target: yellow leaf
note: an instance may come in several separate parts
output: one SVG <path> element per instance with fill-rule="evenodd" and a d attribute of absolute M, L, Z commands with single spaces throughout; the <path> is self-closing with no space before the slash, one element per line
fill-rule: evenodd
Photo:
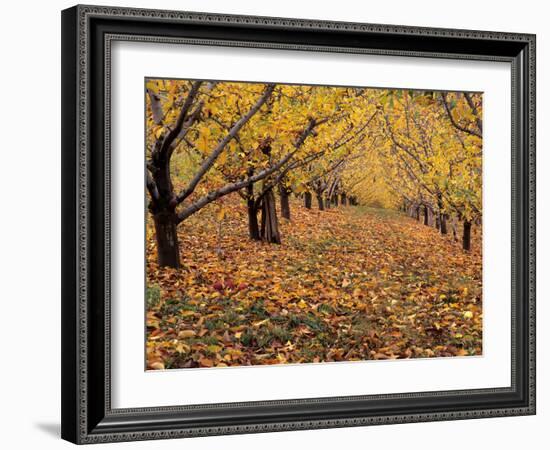
<path fill-rule="evenodd" d="M 466 319 L 472 319 L 473 317 L 473 313 L 470 311 L 466 311 L 465 313 L 464 311 L 463 317 Z"/>
<path fill-rule="evenodd" d="M 183 343 L 179 343 L 175 348 L 178 353 L 186 353 L 190 351 L 190 347 L 187 345 Z"/>
<path fill-rule="evenodd" d="M 192 337 L 196 335 L 195 331 L 191 330 L 183 330 L 178 333 L 178 337 L 181 338 L 187 338 Z"/>
<path fill-rule="evenodd" d="M 207 367 L 213 367 L 214 364 L 212 360 L 208 358 L 202 357 L 199 360 L 199 362 L 202 366 Z"/>
<path fill-rule="evenodd" d="M 269 318 L 267 318 L 267 319 L 253 323 L 254 328 L 255 327 L 259 327 L 264 324 L 268 322 L 269 320 Z"/>
<path fill-rule="evenodd" d="M 226 212 L 224 208 L 220 208 L 216 217 L 218 221 L 222 221 L 225 218 Z"/>
<path fill-rule="evenodd" d="M 159 90 L 157 84 L 154 82 L 152 81 L 148 81 L 146 85 L 147 89 L 148 89 L 153 92 L 153 93 L 158 94 Z"/>
<path fill-rule="evenodd" d="M 156 370 L 164 370 L 165 368 L 164 363 L 160 361 L 156 361 L 149 364 L 149 367 Z"/>
<path fill-rule="evenodd" d="M 200 130 L 200 135 L 198 141 L 197 146 L 199 150 L 204 151 L 208 150 L 209 145 L 208 144 L 210 135 L 211 135 L 210 129 L 206 126 L 202 126 Z"/>
<path fill-rule="evenodd" d="M 155 131 L 155 136 L 158 140 L 162 135 L 163 131 L 163 127 L 161 126 L 159 126 Z"/>
<path fill-rule="evenodd" d="M 222 165 L 226 163 L 227 161 L 228 156 L 228 152 L 224 151 L 219 156 L 216 161 L 218 165 Z"/>

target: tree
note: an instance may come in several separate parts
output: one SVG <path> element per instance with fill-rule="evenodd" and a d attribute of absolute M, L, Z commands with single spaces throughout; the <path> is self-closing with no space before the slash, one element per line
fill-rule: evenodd
<path fill-rule="evenodd" d="M 206 155 L 185 187 L 176 195 L 171 174 L 171 158 L 176 147 L 184 140 L 203 112 L 207 94 L 214 89 L 214 85 L 207 86 L 206 90 L 200 90 L 204 82 L 196 81 L 192 83 L 172 83 L 161 93 L 158 83 L 148 83 L 147 90 L 148 106 L 151 112 L 150 116 L 155 126 L 151 127 L 152 136 L 148 137 L 152 144 L 148 153 L 146 185 L 150 196 L 149 209 L 153 217 L 157 242 L 158 262 L 160 266 L 180 267 L 177 225 L 208 204 L 221 197 L 241 189 L 270 175 L 284 163 L 280 161 L 252 176 L 220 187 L 185 204 L 184 203 L 195 192 L 196 188 L 224 151 L 229 143 L 260 109 L 272 95 L 275 86 L 271 84 L 265 86 L 262 93 L 243 115 L 236 121 L 225 135 L 215 140 L 215 144 L 207 149 Z M 208 134 L 203 127 L 202 132 Z"/>
<path fill-rule="evenodd" d="M 472 220 L 479 218 L 481 214 L 481 134 L 482 130 L 481 111 L 481 98 L 479 94 L 457 93 L 443 94 L 404 92 L 398 91 L 384 94 L 389 101 L 383 102 L 384 118 L 384 128 L 387 139 L 385 147 L 386 164 L 392 165 L 395 172 L 400 174 L 397 191 L 406 196 L 416 215 L 417 208 L 422 207 L 437 211 L 436 225 L 442 234 L 447 234 L 447 224 L 450 214 L 456 215 L 462 220 L 471 224 L 463 228 L 466 234 L 470 234 Z M 465 250 L 469 250 L 470 237 L 465 237 L 463 241 Z"/>
<path fill-rule="evenodd" d="M 281 204 L 281 215 L 290 221 L 290 204 L 289 200 L 291 193 L 305 194 L 305 203 L 311 207 L 311 193 L 304 187 L 306 178 L 318 161 L 324 160 L 350 140 L 347 136 L 353 129 L 348 120 L 353 104 L 345 101 L 356 96 L 350 90 L 341 88 L 298 86 L 280 86 L 270 103 L 269 114 L 264 120 L 265 127 L 260 134 L 261 138 L 257 143 L 252 142 L 246 147 L 243 134 L 238 144 L 240 152 L 247 155 L 247 163 L 250 173 L 254 173 L 276 158 L 281 158 L 291 152 L 292 156 L 287 163 L 269 177 L 240 193 L 247 204 L 250 236 L 253 240 L 262 240 L 273 243 L 281 242 L 276 217 L 277 211 L 273 203 L 276 196 L 270 194 L 275 188 L 278 192 Z M 262 226 L 258 227 L 257 213 L 261 211 Z M 273 217 L 269 225 L 263 222 Z"/>

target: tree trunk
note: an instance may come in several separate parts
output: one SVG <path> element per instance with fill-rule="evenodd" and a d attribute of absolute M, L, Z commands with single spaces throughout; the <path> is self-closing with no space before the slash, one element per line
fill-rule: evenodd
<path fill-rule="evenodd" d="M 318 206 L 319 210 L 323 211 L 324 209 L 324 204 L 323 197 L 321 193 L 317 193 L 316 197 L 317 197 Z"/>
<path fill-rule="evenodd" d="M 469 251 L 471 247 L 471 222 L 467 220 L 464 220 L 463 225 L 463 248 L 465 251 Z"/>
<path fill-rule="evenodd" d="M 429 223 L 429 215 L 428 208 L 425 204 L 424 206 L 424 225 L 426 225 L 426 227 Z"/>
<path fill-rule="evenodd" d="M 261 239 L 257 216 L 258 210 L 258 206 L 255 200 L 254 195 L 254 184 L 250 184 L 246 189 L 247 197 L 247 209 L 248 215 L 249 235 L 250 239 L 259 241 Z M 248 177 L 253 176 L 254 172 L 252 168 L 248 168 Z"/>
<path fill-rule="evenodd" d="M 280 190 L 279 191 L 280 197 L 281 213 L 282 217 L 288 220 L 291 220 L 289 198 L 290 190 L 283 186 L 280 186 Z"/>
<path fill-rule="evenodd" d="M 305 192 L 304 195 L 304 202 L 305 208 L 310 209 L 311 209 L 312 205 L 312 194 L 309 192 Z"/>
<path fill-rule="evenodd" d="M 153 214 L 158 256 L 158 262 L 159 266 L 164 267 L 166 266 L 176 268 L 180 268 L 179 249 L 177 231 L 177 218 L 174 212 L 164 211 Z"/>
<path fill-rule="evenodd" d="M 210 192 L 181 211 L 176 213 L 175 208 L 191 195 L 204 176 L 215 163 L 217 159 L 232 139 L 238 134 L 240 130 L 262 106 L 269 99 L 275 88 L 275 84 L 268 84 L 262 95 L 246 114 L 234 123 L 226 136 L 218 142 L 217 146 L 211 151 L 209 156 L 203 161 L 185 189 L 176 196 L 172 182 L 170 170 L 170 160 L 175 147 L 176 140 L 181 139 L 198 119 L 202 108 L 202 102 L 196 106 L 196 101 L 202 81 L 195 81 L 187 95 L 175 122 L 169 125 L 165 124 L 168 131 L 157 138 L 147 163 L 148 170 L 146 180 L 146 186 L 151 198 L 148 208 L 154 220 L 159 266 L 179 267 L 180 263 L 177 233 L 177 225 L 191 215 L 195 213 L 208 204 L 220 197 L 242 189 L 247 184 L 235 183 L 229 184 L 215 191 Z M 149 94 L 154 122 L 158 124 L 162 121 L 162 104 L 159 96 Z M 302 143 L 312 131 L 315 122 L 311 122 L 300 138 Z M 261 179 L 270 174 L 264 170 L 265 175 L 257 180 Z"/>
<path fill-rule="evenodd" d="M 336 208 L 337 206 L 338 208 L 338 196 L 339 195 L 335 194 L 333 196 L 333 202 Z"/>
<path fill-rule="evenodd" d="M 438 231 L 440 230 L 440 215 L 441 214 L 437 213 L 435 219 L 435 226 Z"/>
<path fill-rule="evenodd" d="M 346 206 L 347 202 L 346 194 L 344 193 L 342 193 L 341 196 L 341 204 L 344 206 Z"/>
<path fill-rule="evenodd" d="M 441 234 L 446 235 L 447 233 L 447 214 L 440 214 L 440 230 Z"/>
<path fill-rule="evenodd" d="M 415 211 L 415 217 L 417 221 L 420 221 L 420 206 L 416 206 Z"/>
<path fill-rule="evenodd" d="M 261 217 L 262 221 L 261 226 L 261 235 L 263 240 L 270 243 L 280 244 L 281 242 L 278 226 L 278 222 L 274 195 L 272 190 L 270 189 L 265 195 L 262 201 L 262 213 Z"/>
<path fill-rule="evenodd" d="M 437 194 L 437 204 L 439 212 L 439 229 L 441 233 L 442 234 L 447 234 L 447 214 L 440 212 L 443 208 L 443 202 L 442 195 L 439 191 Z"/>
<path fill-rule="evenodd" d="M 253 198 L 248 200 L 247 201 L 248 218 L 249 230 L 249 235 L 250 239 L 259 241 L 261 239 L 258 221 L 257 215 L 258 209 L 255 201 Z"/>

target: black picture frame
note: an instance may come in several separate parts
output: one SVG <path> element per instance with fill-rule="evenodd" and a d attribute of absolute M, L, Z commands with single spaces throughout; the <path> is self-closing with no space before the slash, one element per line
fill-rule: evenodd
<path fill-rule="evenodd" d="M 212 14 L 78 5 L 62 12 L 62 438 L 78 444 L 212 435 L 477 418 L 535 414 L 535 35 L 528 34 L 459 30 Z M 283 400 L 245 403 L 124 409 L 112 409 L 110 398 L 110 318 L 109 149 L 110 43 L 114 40 L 132 40 L 167 43 L 192 42 L 201 44 L 441 58 L 507 61 L 512 65 L 512 211 L 512 385 L 505 388 Z"/>

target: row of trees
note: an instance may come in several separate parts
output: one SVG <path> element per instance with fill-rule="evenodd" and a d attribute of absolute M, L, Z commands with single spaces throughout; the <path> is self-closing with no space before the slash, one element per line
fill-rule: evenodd
<path fill-rule="evenodd" d="M 482 106 L 480 94 L 460 93 L 420 93 L 397 91 L 391 93 L 392 107 L 385 109 L 383 127 L 388 139 L 383 151 L 386 163 L 388 185 L 402 198 L 402 209 L 418 219 L 423 215 L 424 224 L 428 225 L 433 222 L 443 235 L 448 233 L 448 223 L 450 219 L 456 236 L 456 221 L 462 221 L 462 243 L 464 250 L 470 250 L 472 223 L 481 223 L 482 147 Z"/>
<path fill-rule="evenodd" d="M 481 215 L 481 96 L 466 94 L 440 94 L 421 92 L 352 88 L 174 80 L 149 80 L 146 91 L 147 117 L 147 175 L 148 207 L 154 222 L 159 265 L 177 267 L 181 264 L 177 226 L 209 204 L 231 193 L 240 194 L 247 207 L 250 239 L 281 243 L 275 198 L 280 197 L 280 213 L 286 219 L 291 220 L 289 197 L 293 195 L 302 197 L 305 208 L 311 208 L 314 197 L 319 210 L 338 204 L 378 204 L 383 207 L 402 207 L 418 215 L 421 208 L 438 217 L 439 228 L 445 233 L 447 219 L 451 214 L 470 224 Z"/>

